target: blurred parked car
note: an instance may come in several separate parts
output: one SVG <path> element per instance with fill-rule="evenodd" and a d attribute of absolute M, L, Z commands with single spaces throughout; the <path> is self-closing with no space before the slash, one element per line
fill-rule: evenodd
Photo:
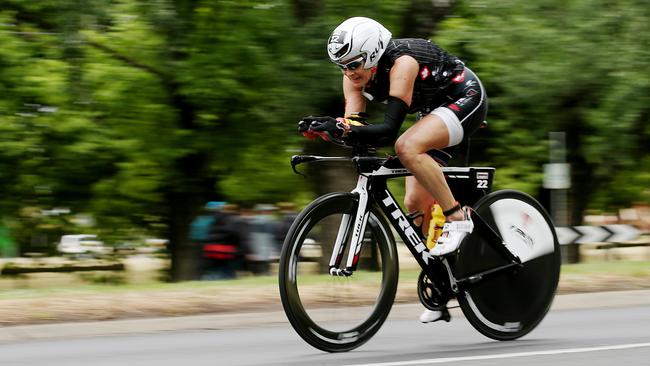
<path fill-rule="evenodd" d="M 96 235 L 88 234 L 75 234 L 73 235 L 63 235 L 58 243 L 57 248 L 60 253 L 76 255 L 81 254 L 107 254 L 111 252 L 112 248 L 105 246 L 103 242 L 98 240 Z"/>

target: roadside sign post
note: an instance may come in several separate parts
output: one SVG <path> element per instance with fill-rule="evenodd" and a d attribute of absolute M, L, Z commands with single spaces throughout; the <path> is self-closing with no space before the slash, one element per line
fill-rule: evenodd
<path fill-rule="evenodd" d="M 550 146 L 549 151 L 549 164 L 545 164 L 544 169 L 544 178 L 543 187 L 550 190 L 551 205 L 551 216 L 554 220 L 555 226 L 568 226 L 570 219 L 568 204 L 567 192 L 571 185 L 571 180 L 570 165 L 566 163 L 566 141 L 565 132 L 549 132 L 549 139 Z M 576 263 L 580 261 L 578 245 L 571 244 L 561 246 L 562 263 Z"/>

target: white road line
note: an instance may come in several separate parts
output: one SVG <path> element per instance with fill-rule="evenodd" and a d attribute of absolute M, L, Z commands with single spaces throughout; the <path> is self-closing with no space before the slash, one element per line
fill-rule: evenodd
<path fill-rule="evenodd" d="M 464 361 L 469 361 L 495 359 L 523 357 L 542 355 L 550 355 L 591 352 L 613 350 L 620 350 L 646 347 L 650 347 L 650 343 L 638 343 L 634 344 L 629 344 L 582 348 L 561 349 L 551 350 L 499 354 L 481 355 L 475 356 L 457 357 L 426 359 L 407 361 L 402 361 L 379 363 L 347 365 L 348 366 L 403 366 L 422 365 L 437 364 Z"/>

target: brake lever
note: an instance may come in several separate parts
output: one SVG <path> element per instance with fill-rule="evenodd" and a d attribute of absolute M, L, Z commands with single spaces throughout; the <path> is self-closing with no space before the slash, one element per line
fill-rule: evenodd
<path fill-rule="evenodd" d="M 316 156 L 310 155 L 293 155 L 291 159 L 291 163 L 292 169 L 296 175 L 297 174 L 306 177 L 306 175 L 300 172 L 296 169 L 296 166 L 306 162 L 309 162 L 317 160 Z"/>

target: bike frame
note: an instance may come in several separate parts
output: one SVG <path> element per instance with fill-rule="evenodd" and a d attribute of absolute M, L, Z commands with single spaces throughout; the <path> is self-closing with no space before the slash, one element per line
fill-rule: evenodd
<path fill-rule="evenodd" d="M 359 260 L 363 242 L 363 237 L 370 213 L 369 206 L 373 201 L 382 211 L 422 269 L 430 279 L 440 278 L 436 274 L 436 264 L 442 264 L 448 277 L 450 289 L 455 294 L 489 276 L 521 266 L 521 260 L 509 250 L 501 237 L 476 212 L 470 211 L 475 225 L 475 230 L 502 255 L 507 263 L 501 266 L 458 279 L 454 275 L 447 257 L 434 257 L 430 255 L 423 234 L 415 226 L 412 219 L 406 215 L 387 187 L 387 179 L 413 175 L 395 158 L 384 158 L 357 156 L 352 158 L 340 157 L 328 157 L 308 155 L 292 156 L 292 167 L 297 174 L 295 166 L 306 162 L 323 161 L 351 161 L 356 164 L 359 175 L 356 187 L 352 192 L 359 198 L 356 213 L 343 215 L 329 263 L 329 274 L 337 276 L 351 276 L 356 269 Z M 470 167 L 443 167 L 443 173 L 449 177 L 468 176 Z M 345 269 L 341 269 L 341 265 L 350 228 L 352 229 L 351 247 L 345 265 Z"/>

